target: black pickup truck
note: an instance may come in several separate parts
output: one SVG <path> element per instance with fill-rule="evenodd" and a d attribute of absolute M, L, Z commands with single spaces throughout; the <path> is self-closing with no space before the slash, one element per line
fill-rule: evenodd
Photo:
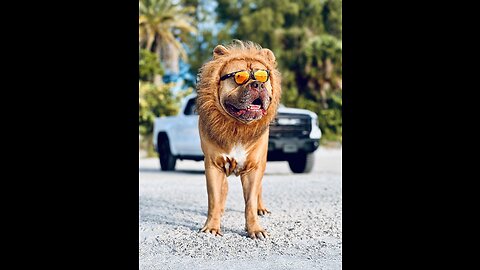
<path fill-rule="evenodd" d="M 313 152 L 319 147 L 319 140 L 322 134 L 318 126 L 317 115 L 313 112 L 304 109 L 288 108 L 280 105 L 274 120 L 270 125 L 268 152 L 267 161 L 288 161 L 290 169 L 295 173 L 307 173 L 312 170 L 314 162 L 314 156 Z M 185 160 L 183 159 L 200 161 L 204 159 L 203 154 L 201 149 L 198 128 L 198 116 L 195 111 L 195 102 L 196 94 L 188 95 L 183 101 L 179 115 L 173 116 L 156 118 L 154 124 L 154 132 L 153 141 L 155 148 L 159 154 L 161 169 L 166 171 L 175 169 L 176 159 Z"/>

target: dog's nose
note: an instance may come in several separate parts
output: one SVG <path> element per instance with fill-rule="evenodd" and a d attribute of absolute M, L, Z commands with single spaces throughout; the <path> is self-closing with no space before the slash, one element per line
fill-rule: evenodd
<path fill-rule="evenodd" d="M 264 87 L 264 83 L 262 83 L 258 81 L 253 81 L 250 85 L 252 89 L 259 90 L 260 90 Z"/>

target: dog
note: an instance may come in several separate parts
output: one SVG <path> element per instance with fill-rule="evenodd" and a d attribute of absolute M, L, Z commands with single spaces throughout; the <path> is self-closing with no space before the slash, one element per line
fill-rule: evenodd
<path fill-rule="evenodd" d="M 227 46 L 217 45 L 213 51 L 213 58 L 200 68 L 198 75 L 196 107 L 199 115 L 199 132 L 204 159 L 208 201 L 208 215 L 204 227 L 199 231 L 222 236 L 220 225 L 221 217 L 224 213 L 228 187 L 227 176 L 233 174 L 240 177 L 242 185 L 245 204 L 245 228 L 249 237 L 253 239 L 259 238 L 264 239 L 269 235 L 259 223 L 259 216 L 271 212 L 265 207 L 262 197 L 262 180 L 266 166 L 267 158 L 269 131 L 269 124 L 274 119 L 281 96 L 281 76 L 277 68 L 276 59 L 272 51 L 250 41 L 235 40 Z"/>

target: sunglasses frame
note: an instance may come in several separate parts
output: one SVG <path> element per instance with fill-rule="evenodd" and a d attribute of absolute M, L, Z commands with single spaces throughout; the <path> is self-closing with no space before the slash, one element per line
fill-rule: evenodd
<path fill-rule="evenodd" d="M 239 84 L 240 83 L 234 82 L 238 84 L 236 85 L 242 85 L 249 81 L 251 79 L 256 79 L 254 75 L 255 72 L 259 71 L 263 71 L 267 72 L 267 78 L 265 82 L 266 82 L 269 80 L 270 74 L 270 70 L 258 69 L 254 70 L 247 71 L 249 70 L 243 70 L 237 71 L 224 75 L 219 79 L 222 80 L 222 81 L 231 77 L 234 77 L 236 73 L 242 72 L 246 71 L 249 72 L 250 77 L 243 83 Z"/>

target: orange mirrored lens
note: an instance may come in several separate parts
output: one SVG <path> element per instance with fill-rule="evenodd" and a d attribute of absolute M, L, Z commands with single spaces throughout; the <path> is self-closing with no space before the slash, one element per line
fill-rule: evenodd
<path fill-rule="evenodd" d="M 235 82 L 238 84 L 242 84 L 244 83 L 249 79 L 250 75 L 247 71 L 241 71 L 243 72 L 239 72 L 235 74 Z"/>
<path fill-rule="evenodd" d="M 255 79 L 261 82 L 266 82 L 268 78 L 268 74 L 267 71 L 263 70 L 259 70 L 254 73 L 254 75 Z"/>

